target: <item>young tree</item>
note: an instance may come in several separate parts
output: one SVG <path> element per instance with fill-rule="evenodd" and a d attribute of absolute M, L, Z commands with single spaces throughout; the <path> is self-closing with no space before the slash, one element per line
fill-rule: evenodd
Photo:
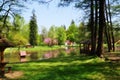
<path fill-rule="evenodd" d="M 52 39 L 56 39 L 57 37 L 56 26 L 52 25 L 54 26 L 51 26 L 48 32 L 48 37 Z"/>
<path fill-rule="evenodd" d="M 23 45 L 27 44 L 29 39 L 28 40 L 29 32 L 29 25 L 27 24 L 25 24 L 24 18 L 17 14 L 16 16 L 15 14 L 15 19 L 13 24 L 10 25 L 14 26 L 16 27 L 10 27 L 9 34 L 8 32 L 7 38 L 12 41 L 16 44 Z"/>
<path fill-rule="evenodd" d="M 66 31 L 64 27 L 65 26 L 61 26 L 57 28 L 57 36 L 58 44 L 61 45 L 65 43 L 67 37 L 66 36 Z"/>
<path fill-rule="evenodd" d="M 5 29 L 8 30 L 9 30 L 10 27 L 7 25 L 7 21 L 8 17 L 12 17 L 14 19 L 15 14 L 19 14 L 20 10 L 23 9 L 24 5 L 24 1 L 26 0 L 0 0 L 0 21 L 2 24 L 0 31 L 0 35 L 2 35 L 3 31 L 3 29 L 7 28 Z"/>
<path fill-rule="evenodd" d="M 30 24 L 29 22 L 30 27 L 29 30 L 30 28 L 29 39 L 29 43 L 34 46 L 37 45 L 37 40 L 38 28 L 36 18 L 35 11 L 33 9 L 32 13 L 33 15 L 31 17 Z"/>
<path fill-rule="evenodd" d="M 14 19 L 13 26 L 14 26 L 13 30 L 17 31 L 21 31 L 20 30 L 24 25 L 25 21 L 23 17 L 21 15 L 17 14 L 15 14 Z"/>
<path fill-rule="evenodd" d="M 48 37 L 48 32 L 46 28 L 47 27 L 42 26 L 41 31 L 41 35 L 42 41 L 43 43 L 44 39 Z"/>
<path fill-rule="evenodd" d="M 74 42 L 78 41 L 76 39 L 78 31 L 78 30 L 77 26 L 76 26 L 74 21 L 72 20 L 70 25 L 67 31 L 67 39 L 73 42 Z"/>

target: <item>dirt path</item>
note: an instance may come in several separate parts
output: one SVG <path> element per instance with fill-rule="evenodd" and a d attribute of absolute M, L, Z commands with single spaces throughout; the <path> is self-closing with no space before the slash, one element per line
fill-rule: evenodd
<path fill-rule="evenodd" d="M 1 80 L 6 80 L 17 79 L 23 76 L 23 72 L 21 71 L 13 71 L 15 72 L 6 73 L 5 76 L 7 78 L 3 79 L 0 79 Z"/>

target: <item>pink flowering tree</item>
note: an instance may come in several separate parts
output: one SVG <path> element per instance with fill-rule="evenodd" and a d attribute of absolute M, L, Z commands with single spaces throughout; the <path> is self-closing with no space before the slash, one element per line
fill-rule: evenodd
<path fill-rule="evenodd" d="M 51 38 L 45 38 L 44 41 L 44 43 L 48 45 L 49 46 L 51 46 L 51 42 L 52 42 Z"/>
<path fill-rule="evenodd" d="M 58 41 L 56 39 L 46 38 L 45 37 L 44 42 L 45 44 L 49 46 L 57 45 L 58 43 Z"/>

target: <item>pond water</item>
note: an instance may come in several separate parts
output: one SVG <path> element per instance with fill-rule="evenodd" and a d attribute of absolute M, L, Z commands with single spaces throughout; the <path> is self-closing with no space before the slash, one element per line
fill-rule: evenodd
<path fill-rule="evenodd" d="M 60 57 L 70 56 L 79 55 L 80 54 L 79 50 L 81 50 L 77 47 L 68 47 L 70 48 L 56 50 L 44 51 L 33 52 L 29 52 L 23 51 L 21 56 L 20 57 L 20 52 L 16 51 L 12 51 L 11 49 L 11 52 L 4 55 L 4 60 L 7 62 L 13 63 L 16 62 L 21 62 L 32 61 L 36 61 L 46 59 Z"/>

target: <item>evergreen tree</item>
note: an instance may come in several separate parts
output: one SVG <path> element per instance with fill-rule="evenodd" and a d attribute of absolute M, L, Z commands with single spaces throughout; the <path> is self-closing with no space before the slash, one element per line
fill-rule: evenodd
<path fill-rule="evenodd" d="M 37 36 L 38 30 L 37 32 L 38 28 L 36 18 L 36 16 L 34 12 L 35 12 L 34 9 L 32 13 L 33 15 L 31 17 L 30 24 L 29 22 L 30 27 L 29 30 L 30 28 L 29 39 L 29 43 L 34 46 L 37 45 Z"/>

